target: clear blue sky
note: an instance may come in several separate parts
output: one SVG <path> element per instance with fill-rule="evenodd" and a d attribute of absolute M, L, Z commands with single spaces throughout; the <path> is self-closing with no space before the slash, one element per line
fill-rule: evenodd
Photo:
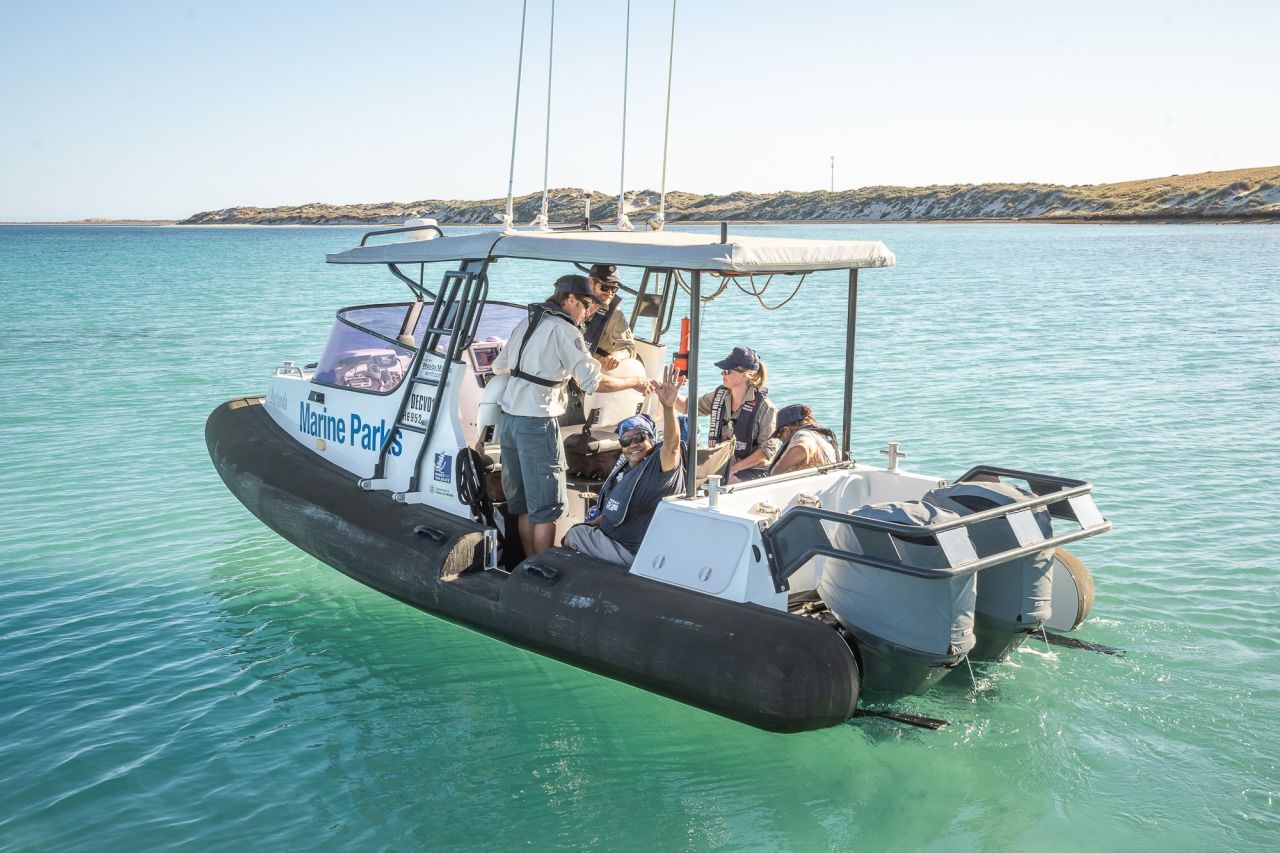
<path fill-rule="evenodd" d="M 1279 163 L 1280 1 L 1144 2 L 818 2 L 814 0 L 679 0 L 668 188 L 702 192 L 827 188 L 834 153 L 836 187 L 995 181 L 1093 183 Z M 228 206 L 497 197 L 506 195 L 521 0 L 454 2 L 83 2 L 0 0 L 0 221 L 108 217 L 173 218 Z M 618 191 L 625 0 L 558 0 L 549 184 Z M 627 188 L 658 188 L 660 174 L 670 3 L 634 0 Z M 516 193 L 541 190 L 550 0 L 530 0 L 516 180 Z"/>

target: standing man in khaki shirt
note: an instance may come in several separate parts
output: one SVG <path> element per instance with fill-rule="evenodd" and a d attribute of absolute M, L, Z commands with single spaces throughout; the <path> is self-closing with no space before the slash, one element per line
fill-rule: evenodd
<path fill-rule="evenodd" d="M 510 375 L 498 401 L 502 412 L 498 428 L 502 462 L 502 483 L 510 513 L 517 514 L 519 535 L 527 558 L 553 546 L 556 521 L 563 513 L 567 501 L 563 447 L 557 418 L 566 411 L 568 379 L 575 379 L 584 393 L 607 392 L 635 389 L 648 394 L 651 383 L 646 377 L 603 377 L 600 365 L 591 357 L 579 328 L 588 311 L 597 303 L 597 295 L 586 278 L 580 275 L 565 275 L 556 281 L 554 294 L 544 302 L 530 305 L 528 317 L 516 326 L 507 345 L 493 363 L 494 373 Z"/>

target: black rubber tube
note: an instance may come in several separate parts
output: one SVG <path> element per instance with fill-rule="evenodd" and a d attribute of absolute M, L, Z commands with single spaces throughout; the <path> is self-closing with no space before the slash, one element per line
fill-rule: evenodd
<path fill-rule="evenodd" d="M 423 610 L 515 644 L 755 726 L 776 731 L 800 731 L 838 724 L 854 716 L 859 696 L 859 671 L 852 651 L 839 633 L 818 621 L 755 605 L 731 602 L 632 575 L 625 569 L 558 548 L 539 555 L 508 576 L 482 570 L 483 526 L 425 506 L 395 503 L 387 493 L 360 490 L 353 476 L 296 443 L 263 410 L 261 397 L 223 403 L 207 420 L 206 440 L 212 460 L 226 485 L 251 512 L 288 541 L 358 581 Z"/>

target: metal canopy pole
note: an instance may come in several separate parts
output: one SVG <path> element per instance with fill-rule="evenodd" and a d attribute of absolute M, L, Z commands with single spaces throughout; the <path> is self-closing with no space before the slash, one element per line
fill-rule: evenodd
<path fill-rule="evenodd" d="M 857 302 L 858 285 L 856 268 L 849 270 L 849 279 L 847 313 L 843 404 L 842 435 L 841 441 L 843 456 L 849 458 L 851 450 L 851 434 L 854 366 L 854 352 L 856 336 Z"/>
<path fill-rule="evenodd" d="M 701 283 L 701 272 L 694 270 L 691 276 L 690 296 L 691 300 L 690 313 L 690 337 L 687 364 L 687 415 L 688 421 L 687 440 L 687 465 L 685 498 L 693 498 L 696 490 L 698 439 L 698 359 L 700 331 Z"/>

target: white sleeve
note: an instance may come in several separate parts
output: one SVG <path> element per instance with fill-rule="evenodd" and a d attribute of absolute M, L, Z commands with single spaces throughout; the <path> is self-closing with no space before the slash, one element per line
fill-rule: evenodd
<path fill-rule="evenodd" d="M 557 324 L 554 338 L 557 348 L 557 353 L 566 372 L 574 378 L 585 394 L 594 393 L 599 383 L 602 372 L 599 363 L 590 357 L 587 346 L 580 332 L 567 324 Z"/>
<path fill-rule="evenodd" d="M 508 374 L 514 366 L 513 360 L 523 338 L 528 325 L 527 318 L 518 323 L 512 332 L 507 344 L 503 346 L 499 354 L 491 365 L 494 374 Z"/>

